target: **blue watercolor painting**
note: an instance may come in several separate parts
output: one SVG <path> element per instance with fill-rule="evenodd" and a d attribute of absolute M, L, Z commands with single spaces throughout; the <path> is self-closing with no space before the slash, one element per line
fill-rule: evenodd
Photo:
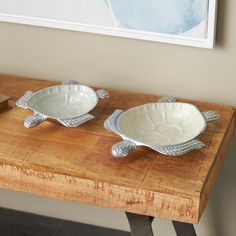
<path fill-rule="evenodd" d="M 117 24 L 118 26 L 136 30 L 146 31 L 169 34 L 181 34 L 186 32 L 201 24 L 204 21 L 206 21 L 208 13 L 208 6 L 209 0 L 104 0 L 113 13 L 115 19 L 117 19 Z"/>
<path fill-rule="evenodd" d="M 47 22 L 50 20 L 57 21 L 57 25 L 66 22 L 64 25 L 71 24 L 73 29 L 77 24 L 79 29 L 85 29 L 89 32 L 107 33 L 113 35 L 151 39 L 150 40 L 164 36 L 164 39 L 167 35 L 168 40 L 181 38 L 181 40 L 196 39 L 206 39 L 208 36 L 208 26 L 211 27 L 211 22 L 207 20 L 211 14 L 208 13 L 213 10 L 209 4 L 210 0 L 59 0 L 21 0 L 19 6 L 19 0 L 0 0 L 0 14 L 4 19 L 8 19 L 10 14 L 14 16 L 10 22 L 21 22 L 25 17 L 34 18 L 29 20 L 30 24 L 38 18 L 40 24 L 48 26 Z M 41 23 L 41 19 L 45 19 Z"/>

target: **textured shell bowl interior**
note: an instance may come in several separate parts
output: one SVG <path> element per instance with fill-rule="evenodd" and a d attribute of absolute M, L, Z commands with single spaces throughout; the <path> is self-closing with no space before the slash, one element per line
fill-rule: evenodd
<path fill-rule="evenodd" d="M 40 90 L 32 95 L 27 102 L 28 106 L 33 110 L 39 113 L 55 119 L 67 119 L 71 118 L 78 117 L 87 113 L 93 109 L 97 105 L 98 99 L 96 92 L 88 86 L 77 84 L 79 85 L 73 85 L 63 86 L 65 85 L 55 86 L 51 87 Z"/>
<path fill-rule="evenodd" d="M 206 126 L 206 122 L 204 118 L 198 109 L 193 105 L 185 103 L 151 103 L 132 108 L 123 113 L 120 117 L 119 121 L 119 125 L 120 129 L 125 136 L 135 141 L 143 144 L 164 146 L 167 145 L 174 145 L 186 142 L 195 138 L 199 135 L 205 130 Z"/>

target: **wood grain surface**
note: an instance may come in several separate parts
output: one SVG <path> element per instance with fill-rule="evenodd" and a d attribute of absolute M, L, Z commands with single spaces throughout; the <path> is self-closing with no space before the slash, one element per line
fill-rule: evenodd
<path fill-rule="evenodd" d="M 22 78 L 4 75 L 0 75 L 0 92 L 12 97 L 12 108 L 0 114 L 0 187 L 13 190 L 27 192 L 59 199 L 63 199 L 126 211 L 190 223 L 197 223 L 200 218 L 221 168 L 234 128 L 234 116 L 235 110 L 232 106 L 228 106 L 192 101 L 201 111 L 214 110 L 220 112 L 221 118 L 217 121 L 209 122 L 207 130 L 198 138 L 208 145 L 205 149 L 197 150 L 177 158 L 167 157 L 146 148 L 138 147 L 129 157 L 122 159 L 116 159 L 111 156 L 111 146 L 116 142 L 121 140 L 118 136 L 105 130 L 103 126 L 104 120 L 116 109 L 127 109 L 131 107 L 149 102 L 156 102 L 160 96 L 140 94 L 109 90 L 110 99 L 100 100 L 97 107 L 91 113 L 97 118 L 76 128 L 67 128 L 55 123 L 47 121 L 32 129 L 23 128 L 23 120 L 32 112 L 14 106 L 14 102 L 28 90 L 35 91 L 48 86 L 55 85 L 55 82 Z"/>
<path fill-rule="evenodd" d="M 5 95 L 1 93 L 0 94 L 0 111 L 4 110 L 4 109 L 8 108 L 8 101 L 10 98 L 10 97 Z"/>

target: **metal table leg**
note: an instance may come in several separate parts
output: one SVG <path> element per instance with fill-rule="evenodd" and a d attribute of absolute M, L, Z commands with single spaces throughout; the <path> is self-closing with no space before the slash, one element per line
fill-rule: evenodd
<path fill-rule="evenodd" d="M 196 233 L 193 225 L 191 224 L 185 223 L 174 221 L 171 222 L 173 223 L 177 236 L 196 236 Z"/>
<path fill-rule="evenodd" d="M 128 219 L 131 231 L 131 235 L 134 236 L 154 236 L 153 233 L 152 227 L 151 225 L 154 218 L 150 216 L 141 215 L 132 213 L 126 212 L 126 215 Z"/>
<path fill-rule="evenodd" d="M 127 216 L 131 231 L 131 235 L 134 236 L 154 236 L 152 228 L 152 222 L 154 218 L 154 217 L 142 215 L 137 214 L 133 213 L 126 212 L 126 216 Z M 172 221 L 175 231 L 177 236 L 197 236 L 193 225 L 191 224 L 174 221 Z"/>

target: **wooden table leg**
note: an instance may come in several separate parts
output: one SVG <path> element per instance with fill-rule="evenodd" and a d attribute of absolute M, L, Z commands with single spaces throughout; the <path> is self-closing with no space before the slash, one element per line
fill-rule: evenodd
<path fill-rule="evenodd" d="M 196 236 L 196 233 L 193 225 L 191 224 L 185 223 L 174 221 L 171 222 L 173 223 L 177 236 Z"/>
<path fill-rule="evenodd" d="M 153 234 L 152 225 L 151 225 L 154 218 L 150 216 L 141 215 L 132 213 L 126 212 L 126 215 L 128 219 L 131 231 L 131 235 L 134 236 L 154 236 Z"/>

